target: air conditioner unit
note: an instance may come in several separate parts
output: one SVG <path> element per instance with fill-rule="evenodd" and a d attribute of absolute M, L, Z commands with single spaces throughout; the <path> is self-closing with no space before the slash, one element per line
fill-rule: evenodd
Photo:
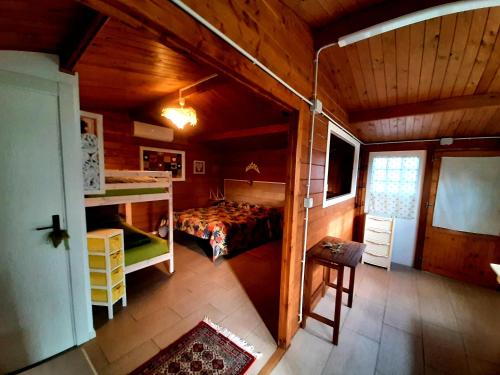
<path fill-rule="evenodd" d="M 161 126 L 157 126 L 145 123 L 134 121 L 134 128 L 133 135 L 136 137 L 149 139 L 166 142 L 172 142 L 174 138 L 174 133 L 173 129 Z"/>

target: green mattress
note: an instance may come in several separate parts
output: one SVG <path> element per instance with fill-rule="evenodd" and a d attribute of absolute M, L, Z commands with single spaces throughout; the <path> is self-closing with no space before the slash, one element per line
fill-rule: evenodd
<path fill-rule="evenodd" d="M 152 235 L 127 224 L 123 223 L 123 226 L 128 228 L 136 232 L 141 233 L 147 236 L 151 239 L 151 243 L 146 244 L 125 250 L 125 266 L 129 266 L 167 253 L 169 252 L 168 241 Z"/>
<path fill-rule="evenodd" d="M 117 196 L 138 195 L 151 194 L 160 194 L 166 192 L 165 188 L 151 188 L 129 189 L 106 190 L 106 194 L 94 195 L 88 195 L 85 197 L 90 198 L 110 197 Z"/>

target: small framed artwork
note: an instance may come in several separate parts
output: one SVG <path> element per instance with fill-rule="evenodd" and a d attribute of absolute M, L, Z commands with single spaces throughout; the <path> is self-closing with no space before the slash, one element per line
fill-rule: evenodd
<path fill-rule="evenodd" d="M 82 111 L 80 111 L 81 140 L 82 158 L 82 169 L 84 185 L 84 194 L 101 194 L 105 193 L 104 158 L 103 135 L 103 115 Z"/>
<path fill-rule="evenodd" d="M 172 171 L 172 181 L 185 181 L 185 153 L 184 151 L 141 146 L 140 149 L 140 166 L 141 170 L 154 171 Z"/>
<path fill-rule="evenodd" d="M 194 160 L 193 163 L 193 174 L 205 174 L 205 161 Z"/>

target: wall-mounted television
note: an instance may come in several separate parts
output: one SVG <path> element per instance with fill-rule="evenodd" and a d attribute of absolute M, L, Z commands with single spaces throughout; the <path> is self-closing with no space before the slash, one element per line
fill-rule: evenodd
<path fill-rule="evenodd" d="M 330 122 L 328 127 L 327 140 L 326 160 L 324 180 L 324 184 L 323 207 L 327 207 L 354 197 L 356 194 L 356 187 L 360 145 L 358 141 L 334 123 Z"/>

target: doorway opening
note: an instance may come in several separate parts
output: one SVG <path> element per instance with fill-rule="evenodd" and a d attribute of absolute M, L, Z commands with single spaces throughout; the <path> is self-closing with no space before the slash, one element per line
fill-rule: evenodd
<path fill-rule="evenodd" d="M 391 258 L 391 262 L 411 267 L 414 267 L 416 242 L 424 171 L 425 165 L 426 151 L 394 151 L 390 152 L 371 152 L 369 156 L 367 191 L 365 209 L 366 213 L 394 219 L 394 225 Z"/>

